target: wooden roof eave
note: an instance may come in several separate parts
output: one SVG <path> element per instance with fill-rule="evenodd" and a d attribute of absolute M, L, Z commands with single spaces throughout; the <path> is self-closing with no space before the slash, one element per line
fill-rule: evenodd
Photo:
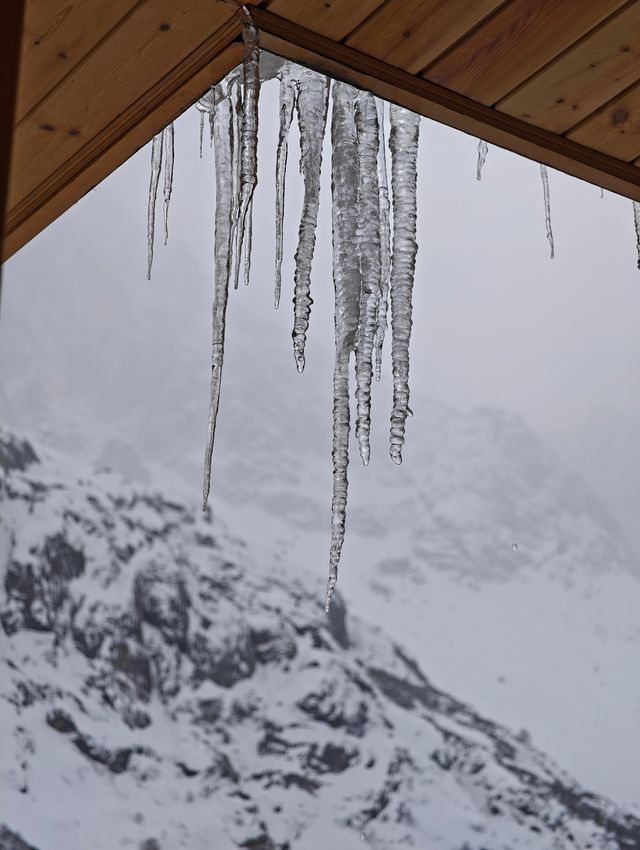
<path fill-rule="evenodd" d="M 144 66 L 145 86 L 137 85 L 137 95 L 127 102 L 127 89 L 115 117 L 71 141 L 65 135 L 76 131 L 41 124 L 32 128 L 31 147 L 42 137 L 33 133 L 54 129 L 62 135 L 50 133 L 46 143 L 56 162 L 46 162 L 47 178 L 34 179 L 25 150 L 21 163 L 23 186 L 8 213 L 2 247 L 2 260 L 8 258 L 122 163 L 241 61 L 240 22 L 228 5 L 189 0 L 200 17 L 189 28 L 190 17 L 177 6 L 164 0 L 165 15 L 175 15 L 183 52 L 169 59 L 164 69 L 164 53 L 156 51 L 152 65 Z M 331 38 L 258 6 L 259 0 L 250 0 L 264 49 L 342 79 L 435 120 L 640 202 L 640 170 L 636 154 L 630 162 L 580 143 L 581 125 L 564 135 L 527 122 L 374 57 L 342 41 Z M 139 0 L 126 20 L 127 37 L 134 56 L 143 32 L 134 15 L 148 15 L 143 23 L 149 24 L 149 6 Z M 627 96 L 624 91 L 611 103 L 605 103 L 590 116 L 587 129 L 601 118 L 610 123 L 609 113 Z M 198 44 L 197 21 L 209 25 L 209 36 L 199 34 L 204 40 Z M 631 86 L 629 98 L 635 98 L 640 81 Z M 112 73 L 102 60 L 103 78 Z M 284 0 L 270 4 L 289 9 Z M 629 147 L 640 148 L 634 137 Z M 78 66 L 78 74 L 84 74 L 86 68 Z M 160 24 L 160 30 L 169 29 L 169 24 Z M 80 113 L 88 105 L 79 102 Z M 372 8 L 380 5 L 372 0 L 369 4 Z M 496 5 L 507 8 L 509 2 Z"/>

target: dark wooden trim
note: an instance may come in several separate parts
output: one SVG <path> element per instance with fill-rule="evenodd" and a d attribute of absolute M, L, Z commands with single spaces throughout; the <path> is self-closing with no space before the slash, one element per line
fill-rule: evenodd
<path fill-rule="evenodd" d="M 257 7 L 252 13 L 261 32 L 261 43 L 264 48 L 282 56 L 310 66 L 358 86 L 440 122 L 614 192 L 640 201 L 640 168 L 498 111 L 431 82 L 368 56 L 345 45 L 333 41 Z"/>
<path fill-rule="evenodd" d="M 21 38 L 24 16 L 24 0 L 4 0 L 0 21 L 0 56 L 2 56 L 3 72 L 0 83 L 0 241 L 3 248 L 7 221 L 7 206 L 8 186 L 19 68 Z"/>
<path fill-rule="evenodd" d="M 178 116 L 213 82 L 219 80 L 241 60 L 241 46 L 233 44 L 241 32 L 239 20 L 235 16 L 230 19 L 136 101 L 57 169 L 47 180 L 36 188 L 9 211 L 6 223 L 6 238 L 3 245 L 2 261 L 7 259 L 148 141 L 156 133 Z"/>

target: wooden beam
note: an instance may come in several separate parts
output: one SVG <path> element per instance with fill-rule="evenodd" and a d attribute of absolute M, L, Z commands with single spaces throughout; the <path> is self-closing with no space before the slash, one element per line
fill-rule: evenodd
<path fill-rule="evenodd" d="M 526 157 L 635 200 L 640 200 L 640 169 L 633 165 L 501 112 L 364 54 L 346 45 L 335 42 L 261 9 L 257 8 L 252 11 L 261 33 L 262 48 L 284 57 L 312 67 L 397 103 L 423 115 Z"/>
<path fill-rule="evenodd" d="M 183 112 L 190 105 L 213 83 L 218 81 L 241 61 L 242 47 L 236 40 L 240 32 L 239 20 L 234 16 L 194 50 L 187 58 L 171 69 L 150 89 L 56 169 L 45 182 L 39 185 L 17 204 L 9 213 L 2 257 L 3 262 L 30 240 L 139 149 L 154 135 Z"/>
<path fill-rule="evenodd" d="M 17 92 L 21 37 L 24 15 L 24 0 L 8 0 L 2 11 L 2 25 L 0 29 L 0 51 L 4 67 L 0 85 L 0 244 L 4 251 L 9 175 L 13 133 L 14 116 Z"/>

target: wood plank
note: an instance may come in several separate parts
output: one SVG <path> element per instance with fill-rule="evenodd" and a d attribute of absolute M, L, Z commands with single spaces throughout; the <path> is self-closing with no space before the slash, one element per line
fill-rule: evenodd
<path fill-rule="evenodd" d="M 357 50 L 412 73 L 419 73 L 473 27 L 502 4 L 505 0 L 387 0 L 387 2 L 347 39 L 347 44 Z"/>
<path fill-rule="evenodd" d="M 15 0 L 3 14 L 3 25 L 0 29 L 0 52 L 3 58 L 3 73 L 0 79 L 0 248 L 4 245 L 5 227 L 7 212 L 7 193 L 12 147 L 12 133 L 18 81 L 19 61 L 19 48 L 24 18 L 24 0 Z M 0 270 L 0 299 L 1 297 L 2 275 Z"/>
<path fill-rule="evenodd" d="M 269 11 L 282 17 L 313 30 L 324 36 L 340 41 L 348 35 L 384 2 L 384 0 L 329 0 L 306 0 L 302 3 L 298 0 L 272 0 L 267 5 Z"/>
<path fill-rule="evenodd" d="M 135 5 L 135 0 L 38 0 L 29 0 L 26 7 L 25 24 L 22 45 L 16 121 L 20 120 L 43 99 L 90 52 Z"/>
<path fill-rule="evenodd" d="M 627 2 L 627 0 L 601 0 L 588 4 L 581 0 L 512 0 L 427 69 L 424 76 L 434 82 L 463 94 L 486 105 L 494 104 Z"/>
<path fill-rule="evenodd" d="M 624 7 L 616 14 L 511 94 L 497 103 L 497 109 L 557 133 L 564 133 L 638 79 L 640 55 L 640 3 L 636 2 Z"/>
<path fill-rule="evenodd" d="M 48 179 L 11 211 L 7 224 L 8 230 L 3 248 L 2 261 L 7 259 L 125 161 L 165 126 L 177 117 L 213 83 L 221 79 L 241 61 L 242 47 L 238 42 L 229 43 L 240 32 L 236 20 L 231 20 L 179 66 L 173 69 L 149 91 L 65 163 Z"/>
<path fill-rule="evenodd" d="M 640 156 L 640 84 L 635 84 L 596 113 L 568 133 L 566 137 L 629 162 Z"/>
<path fill-rule="evenodd" d="M 284 57 L 305 64 L 397 103 L 428 117 L 555 168 L 620 194 L 640 200 L 640 169 L 634 166 L 498 111 L 380 61 L 343 44 L 338 44 L 261 9 L 256 9 L 254 15 L 261 32 L 261 41 L 264 48 Z"/>
<path fill-rule="evenodd" d="M 173 0 L 155 0 L 142 4 L 93 52 L 86 58 L 78 69 L 17 127 L 14 140 L 16 150 L 9 189 L 10 208 L 16 205 L 121 114 L 131 103 L 136 101 L 172 68 L 188 56 L 194 49 L 195 37 L 203 41 L 225 22 L 237 17 L 226 4 L 203 0 L 183 0 L 179 5 Z"/>

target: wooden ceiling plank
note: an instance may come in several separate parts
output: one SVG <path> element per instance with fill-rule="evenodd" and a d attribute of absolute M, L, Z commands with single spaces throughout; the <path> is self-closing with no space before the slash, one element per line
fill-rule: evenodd
<path fill-rule="evenodd" d="M 3 247 L 2 262 L 8 258 L 118 167 L 165 126 L 177 117 L 213 83 L 221 79 L 241 61 L 242 45 L 235 41 L 239 28 L 234 20 L 223 27 L 126 110 L 57 169 L 46 182 L 39 186 L 11 210 L 7 222 L 7 233 Z"/>
<path fill-rule="evenodd" d="M 599 151 L 603 151 L 629 163 L 640 155 L 640 83 L 636 83 L 566 134 L 568 138 Z"/>
<path fill-rule="evenodd" d="M 448 125 L 534 160 L 545 164 L 623 195 L 640 200 L 640 169 L 598 151 L 594 151 L 574 141 L 531 125 L 394 67 L 343 44 L 338 44 L 263 10 L 255 9 L 255 19 L 261 30 L 261 42 L 264 48 L 284 57 L 310 66 Z"/>
<path fill-rule="evenodd" d="M 511 0 L 425 71 L 423 77 L 465 95 L 486 105 L 493 105 L 625 4 L 629 0 L 600 0 L 596 3 L 586 3 L 582 0 Z"/>
<path fill-rule="evenodd" d="M 443 53 L 454 43 L 506 1 L 504 0 L 388 0 L 380 9 L 368 18 L 345 42 L 353 48 L 411 73 L 418 73 Z"/>
<path fill-rule="evenodd" d="M 266 5 L 269 11 L 279 16 L 314 30 L 324 36 L 340 41 L 346 37 L 383 4 L 386 0 L 360 0 L 356 2 L 352 0 L 308 0 L 302 3 L 298 0 L 272 0 Z"/>
<path fill-rule="evenodd" d="M 59 0 L 44 2 L 29 0 L 26 7 L 26 16 L 22 47 L 16 118 L 17 123 L 43 99 L 66 75 L 70 73 L 104 36 L 110 32 L 136 5 L 134 0 Z"/>
<path fill-rule="evenodd" d="M 634 2 L 626 6 L 528 81 L 496 104 L 496 108 L 508 114 L 557 133 L 564 133 L 638 79 L 638 71 L 640 56 L 640 2 Z"/>
<path fill-rule="evenodd" d="M 15 135 L 15 154 L 9 191 L 10 207 L 14 206 L 78 151 L 166 74 L 166 70 L 186 58 L 194 48 L 194 32 L 203 40 L 227 21 L 236 17 L 227 5 L 206 0 L 156 0 L 140 5 L 127 20 L 82 63 L 81 72 L 74 73 L 21 124 L 17 127 Z"/>

